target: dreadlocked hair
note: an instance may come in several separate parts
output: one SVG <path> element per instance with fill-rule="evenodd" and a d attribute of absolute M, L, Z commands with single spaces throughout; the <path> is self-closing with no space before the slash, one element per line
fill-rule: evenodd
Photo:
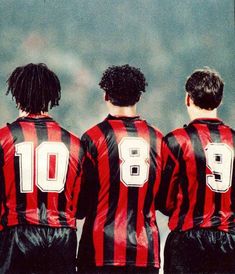
<path fill-rule="evenodd" d="M 122 66 L 114 66 L 110 67 L 104 72 L 99 85 L 105 92 L 112 104 L 119 106 L 131 106 L 138 102 L 140 98 L 141 92 L 145 92 L 145 88 L 148 84 L 147 83 L 144 75 L 139 68 L 132 67 L 127 64 Z"/>
<path fill-rule="evenodd" d="M 48 69 L 48 68 L 44 63 L 34 64 L 31 63 L 24 66 L 18 67 L 14 70 L 10 76 L 7 81 L 8 87 L 6 94 L 12 93 L 12 100 L 14 97 L 18 108 L 28 113 L 35 114 L 39 114 L 42 112 L 47 112 L 49 103 L 50 103 L 50 109 L 57 105 L 59 105 L 59 101 L 61 96 L 61 89 L 60 82 L 58 78 L 55 73 Z"/>

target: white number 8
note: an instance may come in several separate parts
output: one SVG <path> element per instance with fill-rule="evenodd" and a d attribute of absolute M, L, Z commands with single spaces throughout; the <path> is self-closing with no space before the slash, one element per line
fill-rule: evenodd
<path fill-rule="evenodd" d="M 140 137 L 124 137 L 121 141 L 118 146 L 119 152 L 119 156 L 121 161 L 120 168 L 120 179 L 123 184 L 127 186 L 138 187 L 142 187 L 148 179 L 149 175 L 149 145 L 146 140 Z"/>
<path fill-rule="evenodd" d="M 216 192 L 220 192 L 222 193 L 227 191 L 231 187 L 232 181 L 233 159 L 234 155 L 233 151 L 227 144 L 221 143 L 211 143 L 207 145 L 205 149 L 207 166 L 210 170 L 212 174 L 206 174 L 206 182 L 208 186 L 212 191 Z"/>

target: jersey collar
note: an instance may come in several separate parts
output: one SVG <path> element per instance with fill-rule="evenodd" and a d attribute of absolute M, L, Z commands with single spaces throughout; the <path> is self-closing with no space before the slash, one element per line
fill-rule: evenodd
<path fill-rule="evenodd" d="M 32 114 L 28 114 L 30 115 L 20 117 L 16 120 L 19 121 L 32 121 L 30 122 L 35 121 L 53 121 L 52 117 L 48 116 L 50 115 Z"/>
<path fill-rule="evenodd" d="M 106 117 L 106 120 L 120 120 L 131 121 L 135 121 L 140 120 L 140 116 L 135 116 L 131 117 L 127 116 L 114 116 L 110 114 Z"/>
<path fill-rule="evenodd" d="M 202 124 L 218 125 L 220 125 L 224 124 L 222 120 L 218 118 L 197 118 L 199 119 L 195 119 L 189 123 L 190 124 L 188 125 L 197 123 Z"/>

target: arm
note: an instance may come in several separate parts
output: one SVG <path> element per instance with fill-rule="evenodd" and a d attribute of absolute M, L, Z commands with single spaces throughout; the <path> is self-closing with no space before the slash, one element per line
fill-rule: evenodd
<path fill-rule="evenodd" d="M 4 176 L 3 172 L 4 158 L 4 154 L 1 143 L 0 145 L 0 218 L 1 220 L 2 208 L 3 204 L 4 188 Z"/>
<path fill-rule="evenodd" d="M 155 205 L 156 205 L 156 209 L 160 210 L 162 213 L 169 216 L 173 210 L 175 206 L 175 204 L 177 197 L 179 182 L 179 166 L 178 157 L 180 150 L 180 148 L 176 146 L 171 137 L 173 135 L 168 135 L 163 138 L 162 147 L 161 146 L 162 164 L 161 181 Z"/>
<path fill-rule="evenodd" d="M 85 218 L 92 206 L 92 203 L 95 191 L 97 187 L 96 181 L 97 175 L 96 161 L 95 159 L 97 155 L 93 152 L 94 148 L 93 147 L 94 145 L 89 137 L 85 133 L 82 137 L 82 144 L 85 152 L 85 156 L 83 161 L 82 168 L 81 187 L 78 200 L 78 207 L 76 217 L 79 219 Z"/>

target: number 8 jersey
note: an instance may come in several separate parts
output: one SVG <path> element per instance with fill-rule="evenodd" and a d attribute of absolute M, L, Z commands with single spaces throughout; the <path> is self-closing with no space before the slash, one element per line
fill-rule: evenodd
<path fill-rule="evenodd" d="M 83 156 L 83 151 L 80 144 L 80 140 L 74 135 L 64 129 L 50 117 L 44 115 L 40 118 L 39 119 L 32 115 L 18 119 L 0 130 L 0 184 L 1 194 L 0 229 L 21 224 L 42 225 L 53 227 L 70 227 L 75 228 L 75 215 L 77 211 L 77 201 L 80 189 L 81 167 L 81 163 Z"/>
<path fill-rule="evenodd" d="M 235 233 L 235 172 L 234 155 L 235 133 L 233 129 L 226 125 L 220 119 L 196 119 L 184 128 L 177 129 L 164 137 L 163 146 L 164 170 L 161 187 L 160 196 L 162 201 L 161 206 L 162 211 L 170 216 L 169 223 L 169 228 L 172 230 L 184 231 L 193 228 L 212 228 L 228 232 Z"/>
<path fill-rule="evenodd" d="M 114 117 L 109 115 L 104 121 L 87 131 L 82 137 L 86 150 L 86 158 L 84 170 L 85 178 L 84 188 L 82 190 L 84 199 L 84 203 L 88 209 L 79 247 L 78 258 L 78 266 L 103 266 L 107 265 L 124 266 L 129 265 L 143 267 L 148 266 L 159 267 L 159 239 L 158 230 L 155 217 L 155 198 L 159 187 L 161 170 L 161 157 L 160 153 L 162 134 L 146 122 L 138 117 L 129 118 L 127 117 Z"/>

